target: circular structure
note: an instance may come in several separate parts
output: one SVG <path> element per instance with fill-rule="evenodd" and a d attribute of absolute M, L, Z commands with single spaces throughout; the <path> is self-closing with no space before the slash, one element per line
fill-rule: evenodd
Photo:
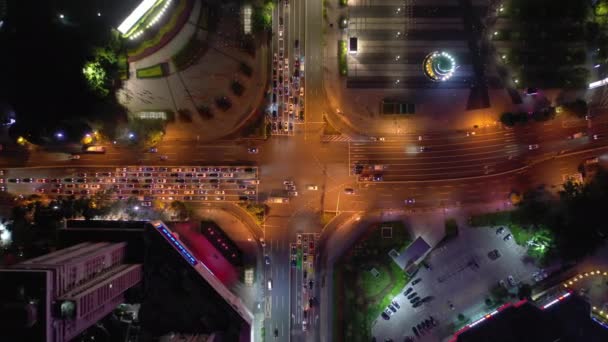
<path fill-rule="evenodd" d="M 451 78 L 456 68 L 456 64 L 454 59 L 452 56 L 445 52 L 434 51 L 425 57 L 423 63 L 423 70 L 426 77 L 433 81 L 445 81 Z"/>

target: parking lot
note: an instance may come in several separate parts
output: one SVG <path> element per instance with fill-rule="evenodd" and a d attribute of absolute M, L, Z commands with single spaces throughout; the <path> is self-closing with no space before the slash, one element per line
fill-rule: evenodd
<path fill-rule="evenodd" d="M 144 206 L 150 206 L 152 200 L 169 201 L 257 201 L 258 175 L 258 168 L 249 166 L 193 166 L 171 167 L 145 166 L 130 166 L 114 168 L 98 168 L 40 169 L 21 169 L 7 170 L 1 180 L 4 190 L 13 193 L 22 194 L 37 193 L 51 196 L 70 195 L 92 195 L 101 191 L 109 191 L 110 198 L 119 200 L 137 196 Z"/>
<path fill-rule="evenodd" d="M 526 250 L 516 245 L 513 239 L 505 241 L 504 237 L 510 232 L 506 231 L 496 235 L 496 229 L 488 228 L 461 228 L 459 237 L 433 251 L 427 259 L 430 269 L 422 267 L 413 280 L 420 279 L 418 284 L 407 284 L 403 291 L 413 288 L 408 294 L 422 299 L 428 297 L 425 303 L 417 307 L 413 306 L 408 298 L 402 294 L 394 298 L 401 307 L 391 315 L 389 320 L 379 317 L 372 329 L 372 333 L 379 341 L 389 338 L 400 340 L 407 336 L 415 336 L 412 328 L 431 316 L 438 322 L 436 327 L 421 330 L 419 341 L 438 341 L 450 334 L 449 330 L 452 323 L 458 323 L 457 315 L 462 314 L 466 317 L 475 320 L 488 311 L 484 301 L 490 294 L 490 289 L 502 280 L 511 291 L 516 291 L 516 287 L 510 286 L 507 277 L 511 275 L 516 283 L 533 283 L 533 274 L 538 270 L 534 265 L 521 262 Z M 487 254 L 496 249 L 501 256 L 493 259 Z"/>

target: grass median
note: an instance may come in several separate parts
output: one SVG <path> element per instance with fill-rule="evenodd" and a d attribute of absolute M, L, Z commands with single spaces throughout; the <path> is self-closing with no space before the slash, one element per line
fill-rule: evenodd
<path fill-rule="evenodd" d="M 347 53 L 347 45 L 346 41 L 342 40 L 338 40 L 338 60 L 340 75 L 345 76 L 348 74 Z"/>
<path fill-rule="evenodd" d="M 137 78 L 157 78 L 162 77 L 166 75 L 166 67 L 161 63 L 162 64 L 158 64 L 145 68 L 138 69 L 137 68 L 136 73 Z"/>

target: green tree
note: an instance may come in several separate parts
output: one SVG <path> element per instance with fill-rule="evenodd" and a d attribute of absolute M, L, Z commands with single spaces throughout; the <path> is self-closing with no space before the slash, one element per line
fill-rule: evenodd
<path fill-rule="evenodd" d="M 99 61 L 90 61 L 85 64 L 83 68 L 83 73 L 90 89 L 100 97 L 105 97 L 109 94 L 109 90 L 108 86 L 109 82 L 107 73 Z"/>

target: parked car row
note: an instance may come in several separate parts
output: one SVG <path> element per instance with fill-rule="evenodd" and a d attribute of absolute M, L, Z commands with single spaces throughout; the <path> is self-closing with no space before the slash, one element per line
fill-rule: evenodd
<path fill-rule="evenodd" d="M 425 319 L 419 323 L 417 325 L 412 327 L 412 330 L 416 336 L 417 337 L 419 337 L 424 334 L 428 331 L 437 326 L 438 322 L 435 320 L 433 316 L 427 316 L 429 317 Z"/>

